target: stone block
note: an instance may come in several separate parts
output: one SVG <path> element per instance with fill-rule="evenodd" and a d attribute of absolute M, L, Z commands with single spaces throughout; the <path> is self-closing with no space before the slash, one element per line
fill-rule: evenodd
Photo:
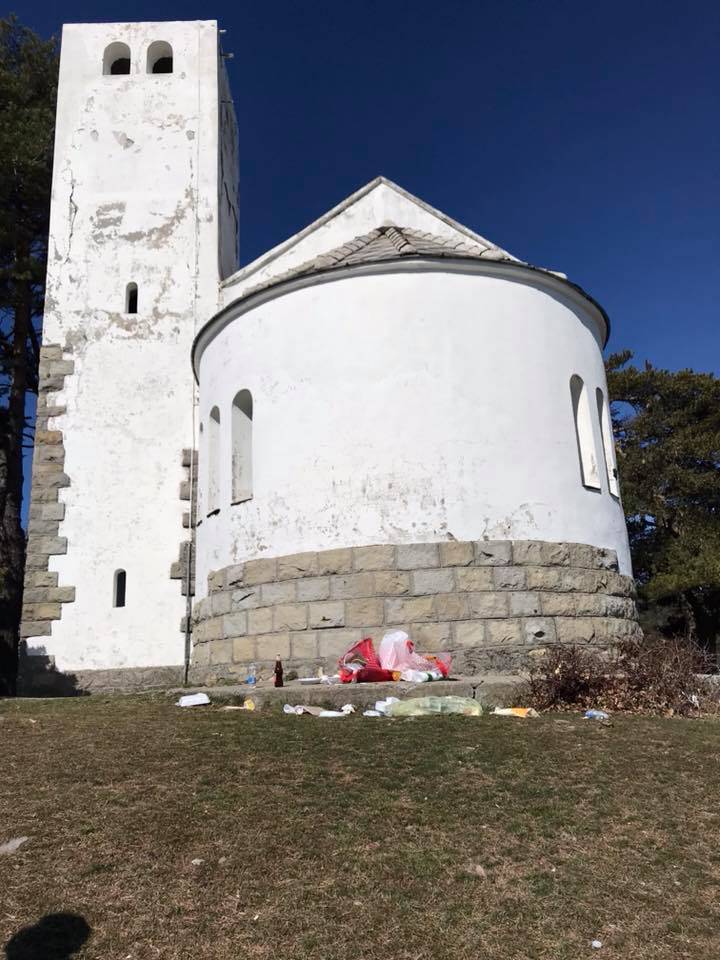
<path fill-rule="evenodd" d="M 374 574 L 374 593 L 380 596 L 401 596 L 409 593 L 411 586 L 411 574 L 406 572 L 396 571 L 379 571 Z"/>
<path fill-rule="evenodd" d="M 486 627 L 486 622 L 482 620 L 463 621 L 455 622 L 452 627 L 454 638 L 454 645 L 458 647 L 470 648 L 473 647 L 482 647 L 485 645 Z"/>
<path fill-rule="evenodd" d="M 60 465 L 64 464 L 65 452 L 62 446 L 55 444 L 46 444 L 40 443 L 35 446 L 33 462 L 38 464 L 43 463 L 54 463 Z"/>
<path fill-rule="evenodd" d="M 523 644 L 525 641 L 525 636 L 522 621 L 518 619 L 511 619 L 490 620 L 486 621 L 486 645 L 491 646 L 511 646 Z"/>
<path fill-rule="evenodd" d="M 353 552 L 351 548 L 340 548 L 318 552 L 317 575 L 347 574 L 353 572 Z"/>
<path fill-rule="evenodd" d="M 58 359 L 54 358 L 48 362 L 44 369 L 50 376 L 59 376 L 64 377 L 73 373 L 74 371 L 74 361 L 70 359 Z"/>
<path fill-rule="evenodd" d="M 205 619 L 210 616 L 211 605 L 209 596 L 195 602 L 193 606 L 192 617 L 194 623 L 197 623 Z"/>
<path fill-rule="evenodd" d="M 480 592 L 466 594 L 470 599 L 470 613 L 471 617 L 486 618 L 507 617 L 509 612 L 509 597 L 507 593 L 499 592 Z"/>
<path fill-rule="evenodd" d="M 500 590 L 524 590 L 527 585 L 527 573 L 525 568 L 513 566 L 494 567 L 493 574 L 494 588 Z"/>
<path fill-rule="evenodd" d="M 35 504 L 42 503 L 54 503 L 58 501 L 58 491 L 59 487 L 55 484 L 51 485 L 44 483 L 40 483 L 33 480 L 32 489 L 32 499 Z M 70 485 L 68 481 L 64 486 Z"/>
<path fill-rule="evenodd" d="M 222 617 L 224 636 L 233 638 L 246 635 L 248 632 L 248 611 L 238 611 L 236 612 L 227 614 Z"/>
<path fill-rule="evenodd" d="M 408 633 L 414 642 L 419 653 L 435 653 L 451 649 L 453 639 L 452 624 L 448 622 L 440 622 L 438 623 L 424 623 L 412 624 Z"/>
<path fill-rule="evenodd" d="M 392 570 L 395 566 L 395 547 L 391 545 L 373 545 L 353 548 L 353 567 L 355 571 L 360 572 L 382 570 Z"/>
<path fill-rule="evenodd" d="M 441 565 L 445 567 L 460 567 L 473 565 L 475 556 L 473 542 L 457 541 L 449 541 L 438 544 L 440 560 Z"/>
<path fill-rule="evenodd" d="M 290 657 L 290 636 L 289 632 L 283 632 L 256 636 L 256 643 L 257 659 L 274 662 L 278 655 L 282 661 L 287 661 Z"/>
<path fill-rule="evenodd" d="M 556 636 L 555 621 L 551 618 L 531 618 L 521 620 L 524 643 L 531 645 L 541 645 L 556 643 Z"/>
<path fill-rule="evenodd" d="M 563 618 L 557 617 L 555 620 L 557 642 L 571 644 L 583 644 L 592 642 L 595 638 L 595 621 L 591 618 L 582 618 L 578 617 L 570 618 Z"/>
<path fill-rule="evenodd" d="M 330 586 L 331 597 L 335 599 L 352 599 L 372 596 L 375 592 L 375 582 L 373 573 L 366 572 L 331 577 Z"/>
<path fill-rule="evenodd" d="M 576 596 L 571 593 L 540 593 L 541 605 L 541 612 L 543 616 L 562 617 L 572 617 L 576 615 Z"/>
<path fill-rule="evenodd" d="M 300 632 L 291 632 L 290 636 L 291 656 L 293 660 L 314 660 L 318 658 L 318 633 L 314 631 L 302 631 Z"/>
<path fill-rule="evenodd" d="M 181 463 L 182 467 L 189 468 L 192 464 L 197 462 L 197 452 L 190 448 L 186 448 L 182 450 L 181 459 Z"/>
<path fill-rule="evenodd" d="M 570 572 L 563 568 L 557 567 L 530 566 L 526 568 L 526 577 L 527 587 L 529 590 L 550 591 L 555 591 L 559 592 L 567 589 L 563 576 Z"/>
<path fill-rule="evenodd" d="M 389 598 L 385 600 L 385 623 L 390 624 L 399 624 L 407 622 L 425 622 L 434 620 L 433 597 L 398 598 Z"/>
<path fill-rule="evenodd" d="M 41 366 L 44 371 L 48 362 L 58 360 L 62 360 L 62 346 L 58 344 L 51 344 L 43 344 L 40 349 L 40 356 Z"/>
<path fill-rule="evenodd" d="M 570 554 L 570 564 L 575 567 L 584 568 L 595 568 L 595 556 L 594 549 L 591 545 L 580 543 L 568 543 Z"/>
<path fill-rule="evenodd" d="M 325 602 L 315 602 L 309 604 L 309 627 L 316 629 L 324 629 L 338 627 L 343 627 L 345 624 L 345 604 L 341 601 L 327 601 Z"/>
<path fill-rule="evenodd" d="M 273 632 L 273 607 L 261 607 L 261 608 L 253 609 L 247 611 L 248 623 L 248 633 L 253 634 L 261 634 Z"/>
<path fill-rule="evenodd" d="M 275 558 L 266 558 L 247 561 L 244 565 L 244 583 L 247 585 L 254 585 L 272 582 L 276 579 L 277 567 L 277 562 Z"/>
<path fill-rule="evenodd" d="M 259 595 L 259 590 L 244 587 L 231 593 L 231 611 L 246 610 L 257 608 L 260 604 Z"/>
<path fill-rule="evenodd" d="M 607 593 L 617 596 L 634 598 L 636 595 L 636 588 L 634 580 L 630 577 L 614 572 L 610 571 L 604 574 Z"/>
<path fill-rule="evenodd" d="M 31 637 L 46 636 L 50 636 L 52 632 L 52 621 L 48 620 L 38 621 L 32 621 L 23 619 L 21 623 L 19 635 L 22 640 Z"/>
<path fill-rule="evenodd" d="M 447 593 L 445 594 L 439 594 L 434 596 L 433 605 L 434 617 L 439 621 L 451 621 L 469 619 L 470 613 L 469 594 L 465 593 Z"/>
<path fill-rule="evenodd" d="M 219 639 L 213 641 L 209 644 L 210 648 L 210 663 L 214 665 L 217 664 L 223 664 L 232 662 L 233 658 L 233 640 L 229 639 Z"/>
<path fill-rule="evenodd" d="M 512 546 L 510 541 L 497 541 L 483 540 L 474 542 L 475 560 L 476 565 L 481 566 L 487 566 L 510 565 L 512 561 Z"/>
<path fill-rule="evenodd" d="M 576 616 L 603 616 L 606 614 L 607 598 L 604 594 L 589 594 L 579 593 L 574 595 L 575 601 L 575 612 Z"/>
<path fill-rule="evenodd" d="M 492 590 L 494 587 L 493 568 L 487 567 L 469 567 L 467 568 L 459 568 L 454 571 L 457 591 L 472 592 L 487 590 Z"/>
<path fill-rule="evenodd" d="M 539 594 L 519 591 L 515 591 L 509 594 L 509 608 L 510 616 L 515 617 L 536 616 L 541 613 L 541 604 Z"/>
<path fill-rule="evenodd" d="M 23 620 L 32 621 L 55 620 L 61 618 L 61 604 L 52 602 L 32 602 L 30 603 L 24 603 L 22 613 Z"/>
<path fill-rule="evenodd" d="M 208 666 L 210 662 L 210 645 L 206 642 L 195 643 L 192 649 L 191 662 L 193 666 Z"/>
<path fill-rule="evenodd" d="M 30 520 L 36 519 L 62 521 L 65 516 L 65 503 L 31 503 L 29 513 Z"/>
<path fill-rule="evenodd" d="M 328 629 L 318 634 L 318 658 L 330 662 L 325 666 L 331 673 L 335 672 L 337 661 L 352 645 L 361 639 L 363 632 L 359 629 Z"/>
<path fill-rule="evenodd" d="M 277 580 L 295 579 L 301 577 L 310 577 L 318 575 L 318 554 L 315 552 L 304 552 L 277 558 Z"/>
<path fill-rule="evenodd" d="M 632 619 L 637 619 L 638 614 L 635 602 L 631 598 L 606 595 L 604 596 L 605 604 L 605 615 L 611 617 L 616 617 Z"/>
<path fill-rule="evenodd" d="M 276 632 L 288 630 L 299 630 L 306 629 L 308 624 L 308 609 L 306 604 L 298 603 L 292 603 L 290 604 L 280 604 L 274 607 L 273 624 L 273 628 Z"/>
<path fill-rule="evenodd" d="M 453 570 L 445 568 L 439 569 L 424 569 L 414 571 L 411 576 L 412 584 L 412 594 L 417 595 L 423 595 L 453 592 L 455 587 Z"/>
<path fill-rule="evenodd" d="M 619 566 L 617 554 L 614 550 L 607 548 L 595 548 L 595 564 L 597 568 L 617 571 Z"/>
<path fill-rule="evenodd" d="M 32 552 L 48 555 L 63 555 L 67 553 L 67 538 L 63 537 L 39 537 L 33 539 L 32 548 Z"/>
<path fill-rule="evenodd" d="M 194 635 L 198 640 L 213 641 L 222 639 L 223 635 L 223 617 L 216 617 L 204 621 L 195 627 Z"/>
<path fill-rule="evenodd" d="M 300 579 L 296 582 L 297 598 L 298 601 L 303 601 L 326 600 L 330 598 L 330 581 L 328 576 L 315 577 Z"/>
<path fill-rule="evenodd" d="M 207 580 L 209 592 L 213 592 L 218 591 L 224 588 L 224 570 L 219 570 L 211 571 L 208 575 Z M 171 579 L 175 579 L 177 578 L 171 571 Z M 173 563 L 173 571 L 175 567 Z M 183 576 L 181 572 L 179 576 Z"/>
<path fill-rule="evenodd" d="M 26 574 L 25 579 L 25 586 L 31 588 L 50 587 L 54 587 L 58 585 L 59 573 L 54 571 L 34 571 Z"/>
<path fill-rule="evenodd" d="M 59 587 L 55 587 L 47 588 L 47 600 L 62 603 L 70 603 L 75 601 L 76 597 L 76 588 L 72 586 L 63 586 Z"/>
<path fill-rule="evenodd" d="M 541 565 L 545 563 L 542 553 L 543 541 L 524 540 L 516 540 L 512 542 L 512 563 L 519 565 Z"/>
<path fill-rule="evenodd" d="M 440 566 L 439 547 L 438 543 L 416 543 L 397 546 L 397 567 L 401 570 L 413 570 L 423 568 L 431 568 Z"/>
<path fill-rule="evenodd" d="M 232 590 L 236 589 L 244 584 L 244 564 L 239 564 L 226 567 L 223 571 L 223 582 L 226 589 Z"/>
<path fill-rule="evenodd" d="M 52 537 L 57 535 L 58 529 L 58 521 L 45 519 L 34 519 L 30 518 L 28 525 L 28 536 L 32 538 L 39 537 Z"/>
<path fill-rule="evenodd" d="M 256 659 L 256 638 L 253 634 L 248 636 L 238 636 L 234 638 L 233 643 L 232 657 L 234 662 L 245 663 L 250 663 Z"/>
<path fill-rule="evenodd" d="M 260 591 L 260 602 L 264 605 L 269 605 L 290 603 L 296 601 L 296 584 L 294 580 L 285 580 L 272 583 L 266 583 L 261 586 Z"/>
<path fill-rule="evenodd" d="M 178 496 L 181 501 L 190 501 L 192 492 L 191 481 L 186 480 L 179 483 L 179 492 Z"/>
<path fill-rule="evenodd" d="M 230 613 L 232 608 L 232 594 L 225 592 L 219 592 L 211 595 L 210 600 L 210 610 L 212 616 L 218 616 Z"/>
<path fill-rule="evenodd" d="M 384 613 L 384 601 L 379 598 L 360 599 L 348 600 L 345 605 L 345 624 L 349 627 L 359 627 L 366 630 L 371 626 L 383 623 Z"/>

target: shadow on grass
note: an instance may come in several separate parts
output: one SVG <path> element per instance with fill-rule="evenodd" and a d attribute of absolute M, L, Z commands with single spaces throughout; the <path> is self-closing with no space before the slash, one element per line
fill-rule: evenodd
<path fill-rule="evenodd" d="M 20 929 L 5 945 L 6 960 L 65 960 L 78 952 L 90 936 L 91 928 L 83 917 L 70 913 L 55 913 L 44 916 L 35 924 Z"/>
<path fill-rule="evenodd" d="M 21 641 L 19 652 L 17 682 L 17 697 L 67 697 L 88 696 L 89 692 L 79 687 L 77 678 L 74 674 L 61 672 L 55 667 L 54 659 L 46 654 L 42 647 L 31 655 L 27 651 L 26 645 Z"/>

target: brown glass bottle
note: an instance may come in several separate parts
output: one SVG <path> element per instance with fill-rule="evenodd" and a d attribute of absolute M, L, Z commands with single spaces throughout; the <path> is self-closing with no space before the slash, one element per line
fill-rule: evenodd
<path fill-rule="evenodd" d="M 278 654 L 276 661 L 274 671 L 274 687 L 284 687 L 283 674 L 283 668 L 280 657 Z"/>

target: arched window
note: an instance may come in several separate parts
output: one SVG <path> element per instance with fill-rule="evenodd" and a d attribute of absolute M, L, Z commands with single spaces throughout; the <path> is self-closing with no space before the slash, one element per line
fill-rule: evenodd
<path fill-rule="evenodd" d="M 147 73 L 158 74 L 168 74 L 173 73 L 173 51 L 171 45 L 164 41 L 156 41 L 150 44 L 147 54 L 147 65 L 146 69 Z"/>
<path fill-rule="evenodd" d="M 113 607 L 117 608 L 126 606 L 126 571 L 122 569 L 118 569 L 114 574 L 113 587 Z"/>
<path fill-rule="evenodd" d="M 616 461 L 614 440 L 608 405 L 601 389 L 597 388 L 596 393 L 598 412 L 606 466 L 610 493 L 614 496 L 619 498 L 620 494 L 618 473 Z"/>
<path fill-rule="evenodd" d="M 137 314 L 138 310 L 138 288 L 136 283 L 132 282 L 127 284 L 126 291 L 126 299 L 125 312 L 129 314 Z"/>
<path fill-rule="evenodd" d="M 207 512 L 208 516 L 220 510 L 220 413 L 218 407 L 214 406 L 210 412 L 208 423 L 208 461 Z"/>
<path fill-rule="evenodd" d="M 576 375 L 572 375 L 570 385 L 577 443 L 580 462 L 582 482 L 587 488 L 601 490 L 593 430 L 591 412 L 586 389 L 582 379 Z"/>
<path fill-rule="evenodd" d="M 244 388 L 236 394 L 232 406 L 232 503 L 239 503 L 251 499 L 253 495 L 252 472 L 252 436 L 253 402 L 251 392 Z"/>
<path fill-rule="evenodd" d="M 108 45 L 105 50 L 103 58 L 103 75 L 126 75 L 130 73 L 131 59 L 130 49 L 128 45 L 122 42 L 117 41 Z"/>

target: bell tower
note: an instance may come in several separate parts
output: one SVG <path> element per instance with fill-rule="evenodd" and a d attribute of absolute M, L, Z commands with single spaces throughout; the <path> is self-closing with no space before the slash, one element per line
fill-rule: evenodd
<path fill-rule="evenodd" d="M 58 97 L 47 281 L 22 633 L 29 655 L 45 656 L 62 672 L 115 671 L 128 682 L 126 670 L 168 668 L 168 676 L 184 662 L 184 638 L 179 626 L 187 605 L 179 583 L 169 575 L 181 543 L 190 537 L 182 522 L 188 508 L 183 453 L 194 449 L 194 385 L 188 356 L 195 332 L 218 308 L 219 282 L 237 268 L 237 130 L 215 21 L 66 25 L 63 31 Z"/>

